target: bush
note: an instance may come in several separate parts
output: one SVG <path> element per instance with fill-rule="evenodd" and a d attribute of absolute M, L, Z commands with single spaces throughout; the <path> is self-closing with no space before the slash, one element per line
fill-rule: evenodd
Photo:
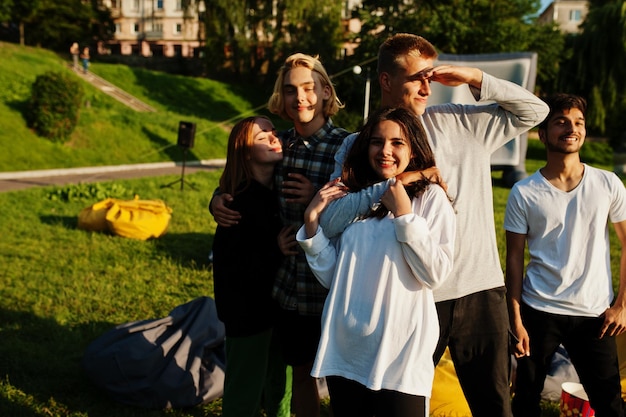
<path fill-rule="evenodd" d="M 580 156 L 582 161 L 591 165 L 601 165 L 609 167 L 613 165 L 613 149 L 608 143 L 602 142 L 596 142 L 587 140 L 581 149 Z"/>
<path fill-rule="evenodd" d="M 27 119 L 29 126 L 35 130 L 38 135 L 55 141 L 66 142 L 77 125 L 80 106 L 84 96 L 83 87 L 77 79 L 64 72 L 47 72 L 38 76 L 32 86 L 31 97 L 29 102 Z"/>
<path fill-rule="evenodd" d="M 581 161 L 591 165 L 602 166 L 607 169 L 613 165 L 613 148 L 608 143 L 599 141 L 592 141 L 588 137 L 580 151 L 580 155 Z M 526 159 L 532 159 L 544 162 L 546 158 L 546 153 L 544 145 L 537 140 L 529 140 Z"/>

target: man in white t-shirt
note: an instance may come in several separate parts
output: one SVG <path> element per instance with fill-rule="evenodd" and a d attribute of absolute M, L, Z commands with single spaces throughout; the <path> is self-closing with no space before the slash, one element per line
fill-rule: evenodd
<path fill-rule="evenodd" d="M 506 230 L 506 284 L 512 330 L 518 340 L 514 352 L 518 360 L 517 375 L 512 405 L 514 417 L 534 417 L 540 415 L 540 396 L 553 354 L 560 344 L 564 345 L 587 393 L 592 407 L 598 416 L 624 416 L 615 336 L 626 331 L 626 190 L 621 180 L 613 173 L 581 163 L 579 152 L 586 137 L 585 121 L 586 103 L 582 97 L 566 94 L 556 94 L 546 100 L 550 108 L 549 116 L 539 125 L 539 136 L 547 151 L 547 164 L 531 176 L 514 185 L 507 203 L 504 226 Z M 620 280 L 619 291 L 614 301 L 611 271 L 608 221 L 613 224 L 621 245 Z M 527 241 L 530 259 L 524 276 L 524 252 Z"/>

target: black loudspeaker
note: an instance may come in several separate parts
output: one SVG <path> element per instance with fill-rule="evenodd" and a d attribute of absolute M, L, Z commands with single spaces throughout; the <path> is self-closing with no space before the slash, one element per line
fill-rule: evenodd
<path fill-rule="evenodd" d="M 181 121 L 179 124 L 178 137 L 177 141 L 177 145 L 184 148 L 192 148 L 194 145 L 195 129 L 196 131 L 196 124 L 191 122 L 187 122 Z"/>

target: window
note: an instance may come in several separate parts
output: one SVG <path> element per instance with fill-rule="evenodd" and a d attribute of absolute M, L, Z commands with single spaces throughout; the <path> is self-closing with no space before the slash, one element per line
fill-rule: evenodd
<path fill-rule="evenodd" d="M 119 23 L 115 23 L 114 29 L 114 33 L 120 34 L 121 32 L 122 34 L 121 24 Z"/>
<path fill-rule="evenodd" d="M 155 32 L 162 32 L 163 30 L 163 24 L 161 23 L 152 23 L 152 31 Z"/>
<path fill-rule="evenodd" d="M 163 8 L 163 0 L 157 0 L 157 8 L 158 10 L 162 10 Z"/>
<path fill-rule="evenodd" d="M 132 5 L 133 10 L 139 10 L 140 6 L 140 4 L 139 0 L 133 0 L 133 7 Z"/>
<path fill-rule="evenodd" d="M 175 23 L 174 26 L 174 34 L 181 34 L 182 32 L 182 24 L 180 23 Z"/>
<path fill-rule="evenodd" d="M 573 22 L 577 22 L 581 21 L 581 10 L 570 10 L 569 16 L 569 20 Z"/>
<path fill-rule="evenodd" d="M 183 6 L 182 8 L 182 0 L 176 0 L 176 10 L 182 10 Z"/>
<path fill-rule="evenodd" d="M 136 22 L 131 24 L 131 33 L 139 33 L 140 31 L 140 26 L 138 22 Z"/>

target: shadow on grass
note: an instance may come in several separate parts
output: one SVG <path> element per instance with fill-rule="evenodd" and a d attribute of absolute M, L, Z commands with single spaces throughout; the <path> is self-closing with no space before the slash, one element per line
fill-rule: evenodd
<path fill-rule="evenodd" d="M 211 251 L 213 240 L 213 234 L 192 232 L 193 233 L 167 233 L 155 240 L 155 247 L 163 253 L 183 267 L 196 268 L 201 268 L 210 266 L 209 255 Z M 54 226 L 61 226 L 67 229 L 77 229 L 77 217 L 71 216 L 49 215 L 40 216 L 41 223 Z"/>
<path fill-rule="evenodd" d="M 78 220 L 77 216 L 72 216 L 50 215 L 44 215 L 40 217 L 41 223 L 54 226 L 60 225 L 66 229 L 77 229 Z"/>
<path fill-rule="evenodd" d="M 156 243 L 156 247 L 170 258 L 177 262 L 182 266 L 196 268 L 208 267 L 210 265 L 209 256 L 213 241 L 213 234 L 207 233 L 197 233 L 185 233 L 175 234 L 167 233 L 159 238 Z"/>
<path fill-rule="evenodd" d="M 152 100 L 159 103 L 170 111 L 215 121 L 226 120 L 240 113 L 227 99 L 218 99 L 213 90 L 209 89 L 205 90 L 199 89 L 198 82 L 192 77 L 180 77 L 148 71 L 138 68 L 132 68 L 138 84 L 146 88 L 148 97 Z M 169 87 L 165 88 L 153 88 L 158 85 L 164 82 L 164 77 L 170 80 Z"/>
<path fill-rule="evenodd" d="M 67 416 L 81 415 L 92 417 L 125 417 L 190 416 L 194 417 L 217 415 L 209 413 L 206 407 L 197 406 L 192 408 L 166 411 L 162 410 L 133 407 L 114 402 L 105 392 L 97 388 L 88 378 L 80 364 L 87 346 L 118 323 L 100 322 L 86 323 L 71 327 L 59 325 L 55 320 L 38 317 L 31 313 L 0 308 L 0 328 L 2 335 L 0 346 L 0 416 L 14 417 Z"/>
<path fill-rule="evenodd" d="M 17 100 L 7 101 L 6 104 L 8 107 L 20 113 L 24 118 L 25 121 L 28 118 L 26 117 L 28 110 L 29 102 L 26 98 L 26 100 Z"/>
<path fill-rule="evenodd" d="M 2 323 L 2 343 L 0 343 L 0 370 L 3 384 L 0 388 L 0 415 L 13 417 L 51 415 L 67 415 L 68 410 L 83 410 L 88 404 L 96 402 L 107 402 L 105 398 L 93 388 L 80 368 L 80 364 L 85 346 L 114 324 L 105 322 L 83 324 L 70 328 L 62 326 L 52 319 L 45 319 L 28 312 L 16 311 L 1 308 L 0 313 L 0 323 Z"/>

